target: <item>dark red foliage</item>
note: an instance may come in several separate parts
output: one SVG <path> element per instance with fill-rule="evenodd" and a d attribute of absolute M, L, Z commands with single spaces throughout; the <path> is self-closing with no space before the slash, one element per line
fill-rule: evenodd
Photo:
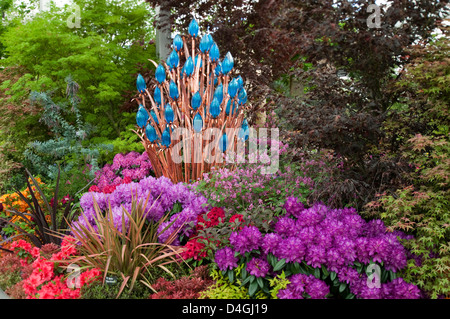
<path fill-rule="evenodd" d="M 153 286 L 158 292 L 150 295 L 149 299 L 197 299 L 202 291 L 212 284 L 213 284 L 213 280 L 209 276 L 207 266 L 199 266 L 193 270 L 190 276 L 185 276 L 173 281 L 169 281 L 163 278 L 159 278 Z"/>

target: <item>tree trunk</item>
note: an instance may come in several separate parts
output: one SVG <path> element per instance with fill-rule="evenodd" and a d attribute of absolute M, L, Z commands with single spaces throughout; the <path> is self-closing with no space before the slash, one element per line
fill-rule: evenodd
<path fill-rule="evenodd" d="M 157 55 L 160 60 L 166 60 L 170 53 L 171 39 L 171 29 L 170 10 L 164 6 L 157 6 L 156 9 L 157 22 L 156 37 L 156 45 Z"/>

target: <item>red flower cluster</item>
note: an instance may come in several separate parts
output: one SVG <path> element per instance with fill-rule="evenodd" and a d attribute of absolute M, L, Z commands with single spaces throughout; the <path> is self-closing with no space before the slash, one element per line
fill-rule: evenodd
<path fill-rule="evenodd" d="M 205 238 L 200 236 L 200 237 L 191 238 L 186 244 L 184 247 L 186 249 L 181 253 L 182 258 L 186 260 L 192 258 L 195 260 L 200 260 L 207 256 L 207 251 L 203 249 L 205 248 L 205 244 L 200 241 L 204 239 Z"/>
<path fill-rule="evenodd" d="M 211 242 L 211 238 L 206 238 L 203 236 L 199 236 L 199 231 L 219 225 L 221 223 L 225 222 L 225 213 L 222 208 L 214 207 L 208 212 L 204 214 L 198 216 L 197 223 L 194 234 L 190 238 L 184 247 L 185 249 L 181 255 L 185 260 L 189 259 L 200 260 L 206 257 L 208 253 L 208 249 L 205 249 L 205 238 L 207 242 Z M 243 215 L 239 214 L 235 214 L 230 217 L 228 221 L 231 223 L 236 223 L 240 224 L 244 223 Z M 215 244 L 220 246 L 220 241 Z M 238 227 L 240 230 L 243 226 L 243 225 Z"/>
<path fill-rule="evenodd" d="M 235 214 L 231 216 L 229 220 L 230 223 L 236 223 L 240 225 L 238 228 L 238 230 L 241 230 L 243 227 L 244 219 L 242 214 Z M 232 229 L 235 230 L 235 227 L 232 226 Z"/>
<path fill-rule="evenodd" d="M 224 210 L 222 208 L 214 207 L 208 213 L 204 214 L 198 216 L 197 221 L 197 230 L 217 226 L 220 222 L 224 222 L 225 214 Z M 205 218 L 206 215 L 206 220 Z"/>
<path fill-rule="evenodd" d="M 70 195 L 68 195 L 64 196 L 61 200 L 61 202 L 63 205 L 67 203 L 70 199 Z M 51 198 L 50 202 L 50 206 L 53 206 L 54 202 L 54 198 Z"/>
<path fill-rule="evenodd" d="M 101 189 L 101 188 L 96 185 L 92 185 L 89 189 L 88 191 L 91 192 L 98 192 L 102 193 L 109 194 L 115 191 L 116 187 L 122 184 L 128 184 L 132 182 L 132 180 L 129 176 L 125 176 L 120 184 L 113 184 L 107 185 Z"/>
<path fill-rule="evenodd" d="M 80 274 L 79 284 L 74 287 L 69 287 L 68 282 L 66 282 L 64 274 L 61 274 L 64 270 L 58 266 L 57 261 L 67 260 L 69 256 L 76 254 L 76 247 L 72 237 L 65 237 L 58 252 L 54 253 L 49 260 L 41 256 L 39 248 L 35 247 L 32 248 L 31 244 L 22 240 L 11 243 L 11 247 L 20 259 L 22 266 L 30 265 L 32 268 L 31 274 L 22 282 L 23 289 L 28 299 L 75 299 L 80 297 L 80 290 L 83 285 L 87 285 L 101 278 L 101 271 L 98 269 L 91 269 Z"/>

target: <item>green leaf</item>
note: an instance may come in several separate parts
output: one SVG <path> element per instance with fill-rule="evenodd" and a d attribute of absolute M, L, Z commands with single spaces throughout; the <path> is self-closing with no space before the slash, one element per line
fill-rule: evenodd
<path fill-rule="evenodd" d="M 322 279 L 325 279 L 330 275 L 326 267 L 327 266 L 322 265 L 321 269 L 323 274 Z"/>
<path fill-rule="evenodd" d="M 315 268 L 314 271 L 314 276 L 319 279 L 320 279 L 320 269 L 319 268 Z"/>
<path fill-rule="evenodd" d="M 273 271 L 277 271 L 281 270 L 284 267 L 286 263 L 285 259 L 282 259 L 278 261 L 275 265 Z"/>
<path fill-rule="evenodd" d="M 346 289 L 347 285 L 346 283 L 341 283 L 339 287 L 339 292 L 341 293 Z"/>
<path fill-rule="evenodd" d="M 250 297 L 251 297 L 255 294 L 258 289 L 259 286 L 257 281 L 253 281 L 250 285 L 248 291 Z"/>
<path fill-rule="evenodd" d="M 264 281 L 262 277 L 257 277 L 256 280 L 260 288 L 263 288 L 264 286 Z"/>
<path fill-rule="evenodd" d="M 295 262 L 293 265 L 293 273 L 296 274 L 301 272 L 300 265 L 298 262 Z"/>
<path fill-rule="evenodd" d="M 247 278 L 248 274 L 248 273 L 246 269 L 246 267 L 244 267 L 241 271 L 241 279 L 244 280 Z"/>
<path fill-rule="evenodd" d="M 233 270 L 228 270 L 227 273 L 228 278 L 230 283 L 233 283 L 234 281 L 234 275 L 235 275 Z"/>
<path fill-rule="evenodd" d="M 244 286 L 251 281 L 251 277 L 253 276 L 249 276 L 244 280 L 242 281 L 241 286 Z"/>
<path fill-rule="evenodd" d="M 331 272 L 330 273 L 330 278 L 333 282 L 334 281 L 336 277 L 336 273 L 333 271 Z"/>

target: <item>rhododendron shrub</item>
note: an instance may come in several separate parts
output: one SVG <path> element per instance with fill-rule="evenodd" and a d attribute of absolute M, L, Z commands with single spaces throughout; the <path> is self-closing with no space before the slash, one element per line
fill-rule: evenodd
<path fill-rule="evenodd" d="M 253 225 L 245 225 L 239 230 L 232 232 L 229 237 L 229 244 L 215 251 L 215 265 L 228 277 L 230 282 L 237 282 L 233 271 L 244 263 L 238 279 L 241 284 L 247 287 L 250 297 L 261 291 L 269 295 L 269 282 L 283 271 L 290 283 L 285 289 L 278 292 L 278 298 L 417 298 L 421 297 L 421 292 L 417 287 L 397 277 L 397 273 L 407 265 L 407 252 L 400 242 L 397 236 L 403 236 L 403 233 L 389 233 L 381 220 L 375 220 L 367 222 L 352 208 L 332 209 L 322 204 L 316 204 L 307 208 L 294 197 L 289 197 L 284 206 L 287 214 L 277 218 L 267 232 Z"/>
<path fill-rule="evenodd" d="M 80 298 L 80 288 L 101 278 L 101 270 L 93 268 L 80 273 L 77 284 L 69 284 L 67 277 L 69 274 L 64 266 L 70 256 L 74 256 L 77 252 L 76 246 L 71 237 L 65 237 L 61 245 L 49 258 L 44 245 L 42 250 L 36 247 L 32 247 L 29 243 L 22 240 L 15 241 L 10 246 L 14 252 L 20 259 L 21 267 L 31 267 L 31 271 L 24 279 L 21 284 L 24 292 L 27 299 L 75 299 Z"/>
<path fill-rule="evenodd" d="M 99 209 L 104 212 L 111 206 L 112 217 L 117 228 L 122 227 L 122 217 L 126 225 L 128 223 L 127 216 L 124 216 L 122 207 L 131 212 L 133 196 L 136 201 L 141 201 L 146 202 L 149 197 L 144 213 L 147 219 L 151 221 L 160 221 L 166 214 L 170 214 L 168 220 L 162 223 L 159 229 L 160 234 L 159 238 L 160 242 L 165 242 L 169 236 L 176 231 L 179 235 L 173 245 L 180 245 L 181 241 L 188 238 L 193 232 L 196 224 L 198 215 L 207 211 L 207 199 L 201 195 L 197 194 L 182 183 L 174 184 L 166 177 L 155 178 L 150 176 L 136 182 L 132 182 L 128 184 L 120 184 L 111 194 L 96 192 L 89 192 L 84 194 L 80 200 L 80 204 L 82 211 L 81 216 L 72 224 L 76 228 L 78 223 L 85 226 L 89 223 L 96 229 L 94 204 L 94 200 L 98 205 Z"/>
<path fill-rule="evenodd" d="M 137 182 L 146 177 L 151 175 L 152 170 L 151 163 L 146 152 L 141 154 L 133 151 L 126 154 L 119 153 L 115 155 L 112 164 L 107 164 L 100 170 L 95 173 L 95 184 L 90 187 L 89 191 L 93 192 L 112 193 L 118 185 L 127 184 L 133 181 Z"/>
<path fill-rule="evenodd" d="M 209 212 L 198 215 L 196 226 L 194 227 L 194 231 L 189 238 L 188 242 L 184 246 L 185 249 L 182 254 L 183 259 L 191 263 L 195 266 L 200 265 L 204 262 L 208 262 L 212 260 L 214 255 L 214 251 L 228 242 L 228 238 L 227 235 L 230 231 L 241 228 L 244 222 L 243 215 L 239 214 L 235 214 L 226 216 L 225 212 L 222 208 L 214 207 Z"/>

